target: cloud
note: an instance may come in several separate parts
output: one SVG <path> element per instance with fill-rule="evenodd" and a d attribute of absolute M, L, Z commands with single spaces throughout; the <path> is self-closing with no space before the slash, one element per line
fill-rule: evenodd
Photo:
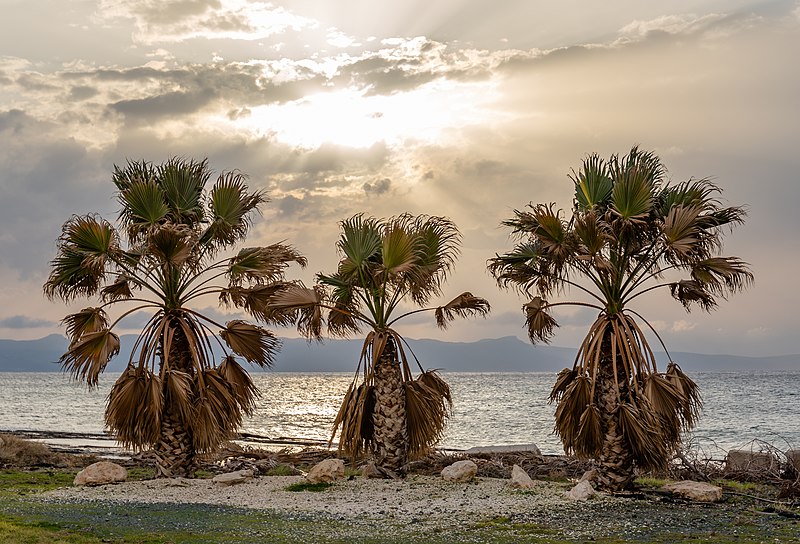
<path fill-rule="evenodd" d="M 365 182 L 362 186 L 363 190 L 368 194 L 381 195 L 387 193 L 391 188 L 391 180 L 387 178 L 383 178 L 372 182 Z"/>
<path fill-rule="evenodd" d="M 36 328 L 53 327 L 57 325 L 55 321 L 22 315 L 14 315 L 0 319 L 0 328 L 9 329 L 19 329 Z"/>

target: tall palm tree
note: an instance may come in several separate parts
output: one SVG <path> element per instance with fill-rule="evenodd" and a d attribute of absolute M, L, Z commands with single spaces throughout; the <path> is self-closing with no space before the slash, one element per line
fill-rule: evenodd
<path fill-rule="evenodd" d="M 128 366 L 110 390 L 105 416 L 106 424 L 121 444 L 138 449 L 150 448 L 154 451 L 158 476 L 192 475 L 196 454 L 212 450 L 235 433 L 245 415 L 252 412 L 258 392 L 238 357 L 258 366 L 269 366 L 280 343 L 270 331 L 238 319 L 222 325 L 191 307 L 203 298 L 216 295 L 224 301 L 237 304 L 230 294 L 246 289 L 267 290 L 284 281 L 284 271 L 292 261 L 304 266 L 307 261 L 292 248 L 282 244 L 242 249 L 233 256 L 217 257 L 244 239 L 251 225 L 250 217 L 267 199 L 261 191 L 250 192 L 240 172 L 222 173 L 209 190 L 205 187 L 212 174 L 206 162 L 174 158 L 160 165 L 129 161 L 124 168 L 115 167 L 112 178 L 121 207 L 117 226 L 95 215 L 74 216 L 65 223 L 44 291 L 51 300 L 57 298 L 70 302 L 80 297 L 99 297 L 99 304 L 69 315 L 63 320 L 71 344 L 61 360 L 64 369 L 93 388 L 110 359 L 120 351 L 120 338 L 112 331 L 122 319 L 138 311 L 151 314 L 136 342 Z M 112 322 L 106 310 L 125 304 Z M 215 362 L 215 352 L 223 356 Z"/>
<path fill-rule="evenodd" d="M 503 222 L 521 240 L 513 250 L 489 260 L 488 267 L 502 287 L 514 287 L 533 298 L 523 306 L 529 337 L 533 343 L 549 341 L 558 325 L 550 310 L 559 306 L 574 305 L 596 309 L 599 313 L 578 350 L 573 369 L 564 369 L 558 376 L 549 400 L 557 403 L 555 429 L 567 452 L 598 460 L 601 487 L 615 491 L 630 485 L 636 467 L 647 470 L 665 467 L 681 442 L 681 432 L 694 426 L 701 404 L 698 388 L 671 359 L 664 373 L 657 371 L 655 358 L 639 323 L 647 326 L 664 346 L 652 325 L 632 306 L 641 295 L 664 288 L 688 310 L 695 303 L 708 312 L 716 306 L 718 299 L 747 287 L 754 278 L 746 263 L 738 258 L 720 256 L 724 231 L 744 221 L 745 211 L 740 207 L 724 207 L 718 198 L 721 189 L 705 178 L 671 184 L 659 156 L 633 148 L 628 155 L 605 160 L 594 154 L 586 157 L 580 170 L 569 175 L 575 186 L 574 206 L 569 221 L 551 204 L 531 204 L 526 211 L 515 210 L 515 217 Z M 583 294 L 588 300 L 568 301 L 551 298 L 566 291 Z"/>
<path fill-rule="evenodd" d="M 340 449 L 354 458 L 370 451 L 381 466 L 397 472 L 411 458 L 421 455 L 441 437 L 452 403 L 449 387 L 435 371 L 425 371 L 417 360 L 421 373 L 414 379 L 406 350 L 407 344 L 394 327 L 403 318 L 422 312 L 434 311 L 438 327 L 444 328 L 457 317 L 486 315 L 490 308 L 488 301 L 466 292 L 441 307 L 426 307 L 431 298 L 438 296 L 459 252 L 460 235 L 455 225 L 444 217 L 403 215 L 385 220 L 357 215 L 341 222 L 341 235 L 337 245 L 342 257 L 334 274 L 319 274 L 313 289 L 291 282 L 264 304 L 253 303 L 267 321 L 283 323 L 296 322 L 299 332 L 310 338 L 320 338 L 325 319 L 329 333 L 336 336 L 346 336 L 368 327 L 356 373 L 335 419 L 332 440 L 341 426 Z M 401 306 L 409 301 L 416 309 Z"/>

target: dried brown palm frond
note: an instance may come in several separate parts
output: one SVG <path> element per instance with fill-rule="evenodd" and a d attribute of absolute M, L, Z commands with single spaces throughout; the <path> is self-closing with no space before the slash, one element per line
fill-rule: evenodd
<path fill-rule="evenodd" d="M 167 223 L 156 228 L 147 239 L 147 251 L 157 259 L 160 263 L 169 265 L 175 267 L 179 267 L 188 261 L 193 255 L 193 247 L 196 242 L 196 237 L 193 231 L 186 226 Z"/>
<path fill-rule="evenodd" d="M 140 449 L 156 443 L 159 435 L 163 402 L 161 380 L 151 372 L 145 369 L 129 366 L 116 381 L 108 396 L 108 402 L 105 414 L 105 424 L 111 431 L 117 441 L 127 448 Z"/>
<path fill-rule="evenodd" d="M 239 364 L 232 355 L 225 356 L 222 362 L 218 368 L 219 375 L 229 384 L 234 395 L 240 407 L 246 415 L 251 415 L 255 408 L 256 399 L 260 396 L 259 392 L 248 372 Z"/>
<path fill-rule="evenodd" d="M 655 470 L 662 469 L 670 459 L 672 445 L 665 442 L 660 426 L 651 408 L 647 406 L 641 406 L 647 400 L 639 398 L 640 407 L 630 402 L 622 402 L 617 411 L 620 428 L 637 466 L 644 470 Z"/>
<path fill-rule="evenodd" d="M 67 335 L 71 343 L 75 343 L 85 334 L 100 331 L 109 327 L 106 312 L 101 308 L 89 307 L 77 312 L 69 315 L 64 318 L 61 323 L 66 326 Z"/>
<path fill-rule="evenodd" d="M 219 298 L 221 303 L 243 309 L 259 320 L 278 325 L 288 325 L 294 322 L 294 315 L 269 311 L 269 302 L 276 293 L 286 288 L 286 283 L 273 283 L 271 284 L 259 284 L 247 288 L 235 286 L 220 290 Z"/>
<path fill-rule="evenodd" d="M 311 338 L 321 338 L 322 322 L 323 324 L 321 303 L 324 295 L 324 290 L 320 287 L 309 288 L 297 283 L 286 283 L 283 288 L 274 294 L 271 298 L 266 309 L 269 322 L 280 323 L 287 320 L 297 323 L 298 331 L 305 336 Z"/>
<path fill-rule="evenodd" d="M 423 456 L 429 451 L 430 447 L 441 439 L 452 408 L 452 398 L 449 387 L 436 371 L 431 370 L 423 373 L 415 380 L 405 383 L 407 428 L 408 432 L 408 454 L 411 459 Z"/>
<path fill-rule="evenodd" d="M 355 459 L 360 458 L 364 452 L 369 450 L 373 441 L 374 427 L 372 417 L 375 402 L 373 386 L 365 382 L 357 386 L 355 380 L 349 387 L 334 421 L 331 443 L 340 427 L 339 451 Z"/>
<path fill-rule="evenodd" d="M 100 291 L 101 299 L 105 302 L 111 301 L 114 302 L 130 298 L 133 296 L 131 288 L 131 277 L 125 274 L 119 274 L 114 282 L 107 285 Z"/>
<path fill-rule="evenodd" d="M 194 407 L 195 417 L 191 423 L 191 427 L 194 449 L 199 452 L 205 452 L 212 451 L 225 441 L 230 439 L 241 424 L 243 416 L 241 408 L 231 387 L 215 369 L 209 369 L 198 374 L 196 378 L 197 395 L 195 399 Z"/>
<path fill-rule="evenodd" d="M 677 446 L 680 442 L 682 426 L 680 417 L 683 400 L 678 391 L 667 378 L 659 374 L 651 374 L 646 379 L 644 385 L 644 393 L 653 411 L 660 420 L 660 425 L 663 439 L 669 443 Z"/>
<path fill-rule="evenodd" d="M 220 336 L 227 344 L 233 352 L 245 358 L 248 362 L 262 366 L 273 366 L 275 353 L 279 350 L 280 341 L 268 330 L 240 320 L 234 320 L 226 323 L 226 329 L 220 331 Z"/>
<path fill-rule="evenodd" d="M 109 330 L 101 330 L 94 332 L 86 333 L 70 346 L 68 350 L 60 359 L 63 369 L 69 371 L 74 379 L 85 381 L 89 387 L 97 387 L 99 376 L 105 368 L 109 360 L 120 351 L 120 341 L 118 336 Z"/>
<path fill-rule="evenodd" d="M 537 296 L 523 306 L 523 310 L 526 316 L 526 325 L 529 337 L 533 343 L 548 342 L 552 336 L 554 329 L 559 326 L 556 320 L 547 312 L 547 301 Z"/>
<path fill-rule="evenodd" d="M 443 329 L 447 328 L 448 323 L 454 320 L 458 317 L 466 318 L 472 316 L 480 316 L 484 317 L 490 312 L 490 304 L 484 299 L 473 295 L 469 292 L 465 292 L 443 306 L 436 308 L 435 313 L 436 321 L 438 326 Z"/>
<path fill-rule="evenodd" d="M 560 401 L 566 388 L 570 385 L 577 375 L 577 371 L 573 369 L 565 368 L 558 373 L 556 380 L 548 399 L 549 403 Z"/>
<path fill-rule="evenodd" d="M 591 458 L 598 456 L 602 449 L 603 439 L 603 434 L 601 426 L 601 420 L 598 407 L 593 403 L 586 407 L 579 420 L 575 443 L 575 451 L 578 457 Z"/>
<path fill-rule="evenodd" d="M 667 367 L 665 375 L 678 393 L 681 401 L 679 413 L 684 430 L 688 430 L 694 427 L 700 413 L 703 404 L 699 389 L 696 383 L 683 372 L 678 364 L 670 362 Z"/>
<path fill-rule="evenodd" d="M 192 377 L 189 373 L 173 369 L 169 369 L 163 373 L 164 389 L 164 400 L 170 412 L 176 413 L 183 424 L 188 426 L 194 418 L 194 381 Z"/>
<path fill-rule="evenodd" d="M 555 411 L 555 431 L 561 438 L 566 453 L 569 454 L 578 449 L 577 442 L 580 431 L 580 419 L 586 408 L 593 402 L 592 395 L 592 382 L 586 375 L 577 375 L 566 388 Z"/>

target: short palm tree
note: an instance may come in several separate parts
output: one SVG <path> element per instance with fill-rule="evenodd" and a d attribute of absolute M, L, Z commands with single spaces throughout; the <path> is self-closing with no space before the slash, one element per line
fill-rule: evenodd
<path fill-rule="evenodd" d="M 326 313 L 329 334 L 344 336 L 368 328 L 357 370 L 335 419 L 332 439 L 341 426 L 340 449 L 356 458 L 366 452 L 373 453 L 378 465 L 393 471 L 400 470 L 407 460 L 422 454 L 441 437 L 452 403 L 449 387 L 435 370 L 425 371 L 417 360 L 421 373 L 414 379 L 406 352 L 407 344 L 394 327 L 403 318 L 422 312 L 434 311 L 438 327 L 444 328 L 457 317 L 484 316 L 491 310 L 487 301 L 466 292 L 441 307 L 427 307 L 430 298 L 441 295 L 441 288 L 453 266 L 459 250 L 460 235 L 454 224 L 444 217 L 403 215 L 384 220 L 357 215 L 341 222 L 341 236 L 337 245 L 342 257 L 334 274 L 319 274 L 313 289 L 291 282 L 261 307 L 265 320 L 277 322 L 296 322 L 299 332 L 310 338 L 320 338 Z M 401 308 L 403 302 L 409 302 L 418 308 L 411 310 Z"/>
<path fill-rule="evenodd" d="M 636 467 L 647 470 L 665 467 L 681 443 L 681 432 L 694 426 L 701 404 L 698 387 L 671 361 L 663 374 L 657 370 L 655 357 L 639 324 L 643 322 L 664 345 L 654 328 L 631 306 L 640 296 L 663 287 L 688 310 L 694 303 L 707 311 L 715 307 L 718 299 L 747 286 L 754 279 L 746 263 L 735 257 L 719 256 L 725 228 L 744 222 L 745 211 L 740 207 L 724 207 L 717 197 L 721 190 L 705 178 L 671 185 L 666 178 L 666 170 L 657 156 L 634 147 L 628 155 L 605 160 L 594 154 L 585 159 L 581 169 L 570 176 L 576 190 L 571 218 L 567 221 L 553 205 L 531 204 L 526 211 L 515 210 L 515 217 L 504 222 L 521 241 L 513 250 L 489 260 L 489 269 L 502 287 L 515 287 L 532 298 L 523 308 L 531 342 L 548 341 L 558 325 L 550 310 L 563 305 L 586 306 L 600 312 L 580 347 L 573 368 L 561 371 L 549 399 L 557 403 L 555 429 L 567 452 L 598 460 L 600 486 L 616 491 L 630 485 Z M 586 295 L 588 301 L 555 301 L 551 298 L 568 290 Z"/>
<path fill-rule="evenodd" d="M 212 450 L 232 436 L 242 422 L 243 415 L 251 413 L 258 392 L 238 357 L 260 366 L 270 366 L 279 343 L 269 330 L 235 319 L 222 325 L 191 307 L 204 297 L 216 295 L 229 302 L 237 302 L 231 295 L 244 288 L 266 290 L 284 281 L 284 270 L 292 262 L 305 266 L 305 259 L 289 246 L 280 244 L 242 249 L 232 257 L 217 258 L 221 251 L 228 250 L 245 238 L 251 224 L 250 216 L 267 200 L 261 191 L 250 192 L 241 173 L 222 173 L 209 191 L 205 189 L 211 175 L 206 161 L 173 159 L 156 166 L 147 162 L 128 162 L 125 168 L 115 167 L 112 178 L 121 208 L 117 226 L 95 215 L 74 216 L 65 223 L 44 289 L 46 296 L 70 302 L 78 297 L 98 297 L 100 303 L 64 318 L 70 344 L 60 363 L 75 377 L 95 387 L 109 360 L 120 351 L 120 339 L 112 330 L 125 316 L 142 311 L 152 314 L 135 342 L 128 366 L 110 390 L 105 416 L 106 424 L 121 444 L 138 449 L 150 448 L 154 451 L 158 476 L 191 475 L 196 454 Z M 110 321 L 107 308 L 124 304 L 116 320 Z"/>

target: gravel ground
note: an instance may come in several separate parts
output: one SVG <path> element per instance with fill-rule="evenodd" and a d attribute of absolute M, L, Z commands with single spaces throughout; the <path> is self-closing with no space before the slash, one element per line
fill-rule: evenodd
<path fill-rule="evenodd" d="M 286 486 L 304 481 L 298 476 L 258 477 L 245 483 L 227 487 L 204 480 L 150 480 L 89 488 L 64 488 L 44 494 L 45 501 L 107 505 L 109 512 L 131 506 L 144 509 L 168 505 L 247 509 L 269 512 L 287 520 L 333 522 L 345 541 L 368 541 L 368 537 L 378 537 L 390 542 L 401 537 L 421 541 L 451 541 L 489 542 L 475 532 L 491 526 L 512 539 L 503 541 L 538 542 L 540 538 L 574 542 L 608 539 L 618 542 L 682 542 L 686 541 L 719 542 L 800 542 L 800 530 L 796 520 L 756 510 L 754 505 L 728 501 L 718 504 L 696 504 L 655 495 L 611 496 L 601 495 L 585 502 L 571 501 L 564 495 L 570 484 L 536 481 L 536 488 L 522 491 L 511 487 L 508 480 L 481 477 L 469 483 L 449 483 L 436 476 L 411 475 L 402 480 L 370 480 L 359 478 L 340 482 L 321 492 L 294 492 L 286 490 Z M 313 532 L 297 535 L 297 541 L 319 541 Z"/>

